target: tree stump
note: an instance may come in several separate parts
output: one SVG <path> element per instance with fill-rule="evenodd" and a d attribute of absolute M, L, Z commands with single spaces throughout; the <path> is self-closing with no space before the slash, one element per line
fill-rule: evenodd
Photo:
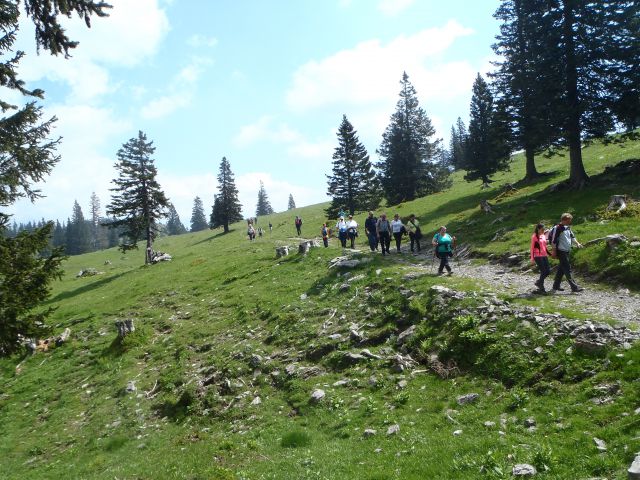
<path fill-rule="evenodd" d="M 482 202 L 481 200 L 480 206 L 481 210 L 485 212 L 485 214 L 494 213 L 495 213 L 492 208 L 492 206 L 487 200 L 483 200 Z"/>
<path fill-rule="evenodd" d="M 289 247 L 287 246 L 282 246 L 280 247 L 276 247 L 276 258 L 279 258 L 290 255 L 289 254 Z"/>
<path fill-rule="evenodd" d="M 306 254 L 311 248 L 315 248 L 319 246 L 315 239 L 313 240 L 306 240 L 302 242 L 300 242 L 299 247 L 299 253 L 302 254 Z"/>
<path fill-rule="evenodd" d="M 628 196 L 625 194 L 623 195 L 613 195 L 611 198 L 606 210 L 609 211 L 613 210 L 617 207 L 619 207 L 616 212 L 619 213 L 627 208 L 627 200 Z"/>
<path fill-rule="evenodd" d="M 117 321 L 114 323 L 118 331 L 118 336 L 121 340 L 127 335 L 135 331 L 134 320 L 132 319 L 125 319 L 127 320 Z"/>

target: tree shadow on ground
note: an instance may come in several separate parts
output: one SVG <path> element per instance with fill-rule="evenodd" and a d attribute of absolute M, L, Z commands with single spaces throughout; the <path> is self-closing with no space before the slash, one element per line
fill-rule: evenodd
<path fill-rule="evenodd" d="M 62 300 L 69 299 L 106 285 L 117 279 L 122 277 L 130 273 L 132 271 L 126 271 L 112 276 L 106 277 L 88 284 L 83 285 L 73 290 L 62 292 L 44 302 L 44 306 Z"/>
<path fill-rule="evenodd" d="M 225 233 L 226 232 L 220 232 L 197 242 L 190 244 L 190 246 L 194 246 L 210 242 L 215 239 L 231 233 L 235 231 L 235 229 L 230 229 L 229 232 Z"/>

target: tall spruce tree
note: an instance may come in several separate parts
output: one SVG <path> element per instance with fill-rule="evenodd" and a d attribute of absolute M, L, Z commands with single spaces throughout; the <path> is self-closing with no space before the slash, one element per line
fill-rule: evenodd
<path fill-rule="evenodd" d="M 437 191 L 443 180 L 437 177 L 438 174 L 447 174 L 446 169 L 434 168 L 441 139 L 432 140 L 435 130 L 429 118 L 419 104 L 416 92 L 405 71 L 402 75 L 400 97 L 395 112 L 391 117 L 390 122 L 383 135 L 383 139 L 378 151 L 381 161 L 376 165 L 379 170 L 379 176 L 388 204 L 395 204 Z"/>
<path fill-rule="evenodd" d="M 18 76 L 18 65 L 25 53 L 14 49 L 18 29 L 21 3 L 25 6 L 26 17 L 35 23 L 35 40 L 38 47 L 55 55 L 62 54 L 67 55 L 78 43 L 68 38 L 58 20 L 60 15 L 68 17 L 75 13 L 84 19 L 88 26 L 93 15 L 104 16 L 108 7 L 107 3 L 84 0 L 69 1 L 53 0 L 45 2 L 38 0 L 3 0 L 0 6 L 0 86 L 32 100 L 19 107 L 0 98 L 0 209 L 4 209 L 21 197 L 34 201 L 40 196 L 33 184 L 44 180 L 59 159 L 55 152 L 59 140 L 49 138 L 55 118 L 43 121 L 41 108 L 37 106 L 36 100 L 43 98 L 44 92 L 38 89 L 29 90 Z M 38 308 L 41 302 L 48 297 L 51 282 L 61 275 L 60 264 L 63 258 L 62 249 L 54 249 L 46 256 L 37 255 L 47 248 L 54 226 L 51 222 L 30 232 L 22 232 L 11 238 L 5 235 L 10 215 L 0 210 L 0 355 L 8 355 L 21 349 L 20 337 L 41 337 L 46 331 L 44 321 L 53 308 Z"/>
<path fill-rule="evenodd" d="M 211 227 L 216 228 L 222 225 L 224 233 L 229 233 L 229 224 L 242 220 L 241 205 L 238 199 L 238 193 L 233 176 L 230 165 L 226 157 L 223 157 L 219 167 L 218 182 L 218 193 L 214 198 L 214 204 L 212 209 L 211 222 Z"/>
<path fill-rule="evenodd" d="M 327 175 L 328 181 L 328 195 L 332 197 L 332 201 L 326 212 L 329 218 L 336 218 L 339 211 L 345 209 L 352 215 L 358 210 L 364 210 L 375 209 L 379 205 L 382 195 L 381 187 L 374 171 L 365 147 L 360 141 L 354 128 L 344 114 L 337 133 L 338 145 L 334 150 L 332 175 Z"/>
<path fill-rule="evenodd" d="M 170 202 L 168 209 L 167 221 L 166 228 L 167 235 L 180 235 L 185 233 L 188 231 L 182 223 L 174 205 Z"/>
<path fill-rule="evenodd" d="M 77 201 L 74 201 L 71 220 L 70 218 L 67 223 L 65 236 L 66 240 L 65 243 L 66 245 L 65 252 L 70 255 L 77 255 L 89 252 L 91 249 L 91 228 L 90 223 L 85 219 L 81 208 Z"/>
<path fill-rule="evenodd" d="M 510 153 L 505 131 L 507 120 L 505 119 L 504 108 L 498 109 L 494 103 L 493 96 L 486 81 L 478 74 L 473 86 L 470 110 L 470 118 L 465 159 L 465 168 L 467 172 L 464 178 L 468 181 L 480 179 L 485 185 L 492 181 L 488 178 L 497 172 L 508 168 Z"/>
<path fill-rule="evenodd" d="M 190 221 L 190 232 L 196 232 L 208 229 L 209 225 L 206 219 L 203 203 L 199 196 L 194 197 L 194 204 L 192 209 L 192 213 Z"/>
<path fill-rule="evenodd" d="M 467 138 L 468 137 L 466 126 L 460 117 L 458 117 L 456 124 L 451 127 L 451 136 L 449 150 L 448 163 L 452 166 L 454 170 L 458 170 L 464 168 L 465 160 L 465 153 Z"/>
<path fill-rule="evenodd" d="M 91 246 L 93 251 L 104 248 L 106 242 L 105 241 L 104 228 L 101 224 L 101 206 L 100 199 L 93 191 L 90 198 L 91 228 Z"/>
<path fill-rule="evenodd" d="M 258 194 L 258 197 L 256 209 L 256 216 L 258 217 L 272 214 L 274 211 L 271 205 L 267 194 L 262 181 L 260 181 L 260 186 Z"/>
<path fill-rule="evenodd" d="M 290 194 L 289 197 L 288 201 L 288 205 L 287 210 L 291 210 L 296 208 L 296 205 L 292 194 Z"/>
<path fill-rule="evenodd" d="M 111 202 L 107 207 L 107 215 L 116 218 L 107 224 L 111 228 L 123 227 L 122 234 L 127 238 L 127 242 L 120 245 L 120 249 L 124 252 L 131 249 L 138 249 L 137 242 L 142 239 L 146 240 L 145 259 L 145 264 L 150 263 L 153 242 L 159 230 L 159 220 L 166 217 L 169 202 L 156 179 L 157 172 L 152 155 L 156 151 L 152 141 L 147 141 L 147 136 L 140 130 L 136 139 L 132 138 L 124 144 L 117 153 L 118 162 L 114 165 L 119 174 L 118 178 L 111 180 L 115 187 L 109 190 L 113 192 Z"/>

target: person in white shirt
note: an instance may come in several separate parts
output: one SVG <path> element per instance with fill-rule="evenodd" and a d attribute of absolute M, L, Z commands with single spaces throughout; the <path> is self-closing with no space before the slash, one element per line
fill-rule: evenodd
<path fill-rule="evenodd" d="M 348 229 L 347 224 L 344 219 L 345 218 L 341 216 L 338 221 L 336 225 L 336 229 L 338 232 L 338 236 L 342 246 L 342 248 L 346 248 L 347 233 Z"/>
<path fill-rule="evenodd" d="M 350 239 L 351 249 L 355 249 L 355 240 L 357 236 L 357 230 L 358 226 L 357 222 L 353 219 L 353 215 L 349 215 L 347 223 L 347 228 L 348 238 Z"/>
<path fill-rule="evenodd" d="M 396 244 L 397 253 L 401 253 L 401 243 L 403 235 L 406 231 L 405 227 L 400 219 L 399 214 L 394 214 L 394 218 L 391 222 L 391 227 L 392 231 Z"/>

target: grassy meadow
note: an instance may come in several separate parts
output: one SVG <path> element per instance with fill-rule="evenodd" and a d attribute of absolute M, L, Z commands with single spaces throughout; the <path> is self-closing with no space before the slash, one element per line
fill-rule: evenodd
<path fill-rule="evenodd" d="M 405 272 L 424 267 L 412 258 L 374 256 L 345 277 L 342 270 L 328 269 L 329 261 L 342 253 L 335 238 L 329 246 L 275 260 L 274 246 L 296 245 L 294 216 L 302 216 L 304 238 L 319 236 L 326 205 L 315 205 L 257 219 L 266 235 L 250 243 L 240 222 L 227 235 L 210 231 L 158 239 L 154 248 L 171 254 L 174 260 L 145 268 L 142 251 L 123 254 L 114 249 L 68 258 L 63 281 L 54 283 L 49 304 L 57 308 L 48 321 L 56 334 L 70 327 L 72 340 L 47 352 L 0 360 L 0 478 L 173 479 L 441 479 L 511 478 L 513 464 L 528 463 L 536 466 L 539 478 L 568 479 L 606 478 L 622 480 L 640 445 L 640 345 L 590 356 L 567 352 L 568 340 L 546 347 L 542 357 L 530 353 L 547 338 L 516 318 L 499 326 L 496 332 L 480 336 L 472 319 L 432 313 L 428 289 L 438 283 L 482 297 L 491 287 L 466 278 L 424 276 L 408 281 Z M 553 223 L 565 210 L 575 214 L 575 233 L 582 243 L 614 232 L 640 238 L 639 210 L 620 216 L 603 212 L 612 193 L 640 198 L 638 175 L 603 175 L 605 168 L 627 159 L 640 159 L 640 142 L 622 146 L 595 144 L 582 151 L 593 187 L 585 191 L 546 193 L 544 189 L 568 176 L 568 158 L 538 158 L 538 170 L 549 175 L 499 200 L 501 186 L 524 177 L 523 156 L 515 156 L 511 170 L 498 175 L 489 190 L 463 180 L 463 172 L 454 173 L 454 186 L 445 192 L 384 209 L 387 213 L 416 214 L 427 237 L 442 224 L 482 255 L 526 252 L 535 222 Z M 640 249 L 610 253 L 599 245 L 576 253 L 576 263 L 585 272 L 597 272 L 606 289 L 609 283 L 640 287 Z M 459 374 L 444 379 L 431 373 L 419 357 L 434 348 L 431 335 L 442 335 L 450 352 L 458 352 Z M 403 372 L 393 371 L 387 358 L 395 353 L 397 335 L 410 324 L 418 325 L 422 336 L 408 348 L 421 364 Z M 369 350 L 375 357 L 351 366 L 344 364 L 344 352 L 361 352 L 348 338 L 354 326 L 367 333 Z M 136 332 L 118 343 L 114 321 L 134 318 Z M 473 392 L 480 395 L 476 403 L 459 406 L 456 397 Z M 495 205 L 496 215 L 484 215 L 477 206 L 485 198 Z M 104 273 L 77 279 L 76 273 L 90 267 Z M 325 396 L 318 404 L 309 399 L 315 389 L 324 389 Z M 611 386 L 606 401 L 595 402 L 605 385 Z M 561 378 L 550 373 L 560 364 L 567 373 Z M 607 451 L 598 451 L 594 438 L 605 440 Z M 362 234 L 357 243 L 365 250 L 366 237 Z M 386 434 L 392 425 L 400 425 L 396 433 Z M 365 212 L 355 218 L 362 226 Z M 410 288 L 412 297 L 400 294 Z M 136 391 L 126 391 L 132 381 Z"/>

